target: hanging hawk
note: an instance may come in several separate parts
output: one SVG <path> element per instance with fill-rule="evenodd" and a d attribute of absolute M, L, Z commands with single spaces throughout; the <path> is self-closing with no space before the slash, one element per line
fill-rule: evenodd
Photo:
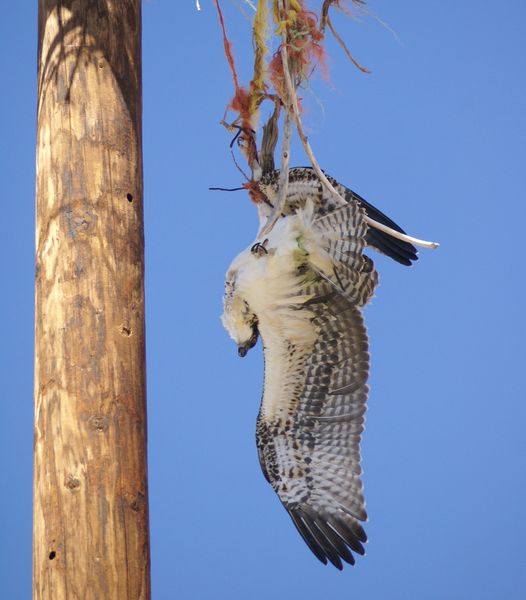
<path fill-rule="evenodd" d="M 361 524 L 367 518 L 361 480 L 360 449 L 368 391 L 369 351 L 362 310 L 373 296 L 378 279 L 373 261 L 363 253 L 367 245 L 407 266 L 417 259 L 415 247 L 367 225 L 365 215 L 402 233 L 397 225 L 355 193 L 329 178 L 344 201 L 333 198 L 310 168 L 290 169 L 288 193 L 281 216 L 265 239 L 260 239 L 234 259 L 227 272 L 222 322 L 238 347 L 239 356 L 244 356 L 261 336 L 265 365 L 263 398 L 257 421 L 257 448 L 263 474 L 276 492 L 306 544 L 320 561 L 342 570 L 342 560 L 354 565 L 353 552 L 362 555 L 367 537 Z M 278 171 L 263 176 L 259 186 L 268 201 L 260 205 L 260 218 L 265 219 L 277 196 Z"/>

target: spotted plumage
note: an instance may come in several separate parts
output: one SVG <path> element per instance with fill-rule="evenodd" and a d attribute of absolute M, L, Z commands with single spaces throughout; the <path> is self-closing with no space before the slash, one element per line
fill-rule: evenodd
<path fill-rule="evenodd" d="M 257 448 L 262 471 L 284 505 L 301 536 L 320 561 L 342 568 L 342 560 L 354 565 L 354 554 L 363 554 L 366 536 L 361 523 L 367 518 L 361 480 L 360 443 L 366 408 L 369 361 L 368 341 L 361 310 L 372 299 L 378 279 L 372 260 L 362 253 L 368 244 L 406 265 L 417 258 L 415 249 L 409 244 L 372 231 L 364 220 L 365 213 L 399 230 L 393 222 L 354 193 L 333 181 L 346 201 L 339 204 L 328 195 L 310 169 L 290 169 L 289 192 L 282 216 L 265 240 L 258 240 L 236 258 L 228 269 L 225 291 L 223 322 L 243 357 L 261 335 L 265 359 L 264 392 L 257 423 Z M 277 173 L 264 176 L 260 186 L 271 205 L 277 194 Z"/>

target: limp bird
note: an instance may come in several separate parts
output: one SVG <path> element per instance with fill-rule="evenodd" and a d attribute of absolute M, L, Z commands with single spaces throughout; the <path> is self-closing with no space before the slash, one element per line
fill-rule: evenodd
<path fill-rule="evenodd" d="M 341 571 L 344 561 L 353 566 L 356 554 L 363 555 L 367 538 L 362 523 L 367 519 L 361 478 L 360 449 L 368 391 L 369 355 L 367 333 L 361 310 L 372 298 L 379 279 L 373 261 L 363 253 L 368 246 L 407 266 L 417 259 L 416 247 L 371 227 L 364 221 L 367 216 L 401 233 L 400 227 L 358 195 L 329 177 L 342 199 L 332 197 L 309 167 L 290 169 L 288 193 L 281 216 L 265 238 L 257 240 L 234 259 L 226 275 L 223 324 L 237 345 L 239 356 L 245 356 L 261 336 L 265 364 L 263 396 L 256 427 L 257 450 L 263 474 L 278 496 L 308 547 L 323 564 L 331 563 Z M 261 178 L 260 187 L 268 202 L 260 207 L 260 218 L 273 207 L 278 191 L 278 172 L 274 171 Z"/>

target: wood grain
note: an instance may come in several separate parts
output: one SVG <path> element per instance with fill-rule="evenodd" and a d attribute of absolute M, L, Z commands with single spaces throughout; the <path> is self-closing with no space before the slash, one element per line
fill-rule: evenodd
<path fill-rule="evenodd" d="M 37 167 L 34 505 L 33 596 L 34 600 L 90 599 L 149 599 L 150 595 L 146 431 L 143 199 L 141 140 L 141 0 L 39 0 Z"/>

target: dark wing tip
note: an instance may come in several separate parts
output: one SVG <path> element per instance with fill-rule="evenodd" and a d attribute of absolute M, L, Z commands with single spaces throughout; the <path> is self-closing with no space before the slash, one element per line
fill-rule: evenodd
<path fill-rule="evenodd" d="M 361 555 L 365 553 L 362 543 L 367 540 L 363 527 L 353 520 L 352 524 L 347 523 L 344 517 L 330 517 L 319 514 L 309 506 L 303 504 L 292 507 L 284 505 L 296 528 L 314 555 L 325 565 L 329 562 L 339 570 L 343 569 L 342 560 L 351 565 L 355 565 L 355 559 L 351 550 Z"/>
<path fill-rule="evenodd" d="M 374 248 L 403 265 L 410 266 L 414 261 L 418 260 L 417 249 L 411 244 L 393 237 L 387 233 L 371 227 L 369 227 L 366 240 L 368 245 Z M 356 193 L 346 187 L 346 191 L 345 196 L 347 201 L 354 200 L 359 202 L 364 208 L 368 217 L 401 233 L 406 233 L 403 229 L 387 216 Z"/>
<path fill-rule="evenodd" d="M 327 557 L 322 547 L 318 542 L 313 534 L 308 529 L 294 509 L 290 510 L 287 509 L 290 516 L 296 528 L 309 548 L 318 559 L 325 565 L 327 564 Z"/>
<path fill-rule="evenodd" d="M 413 245 L 405 241 L 399 240 L 380 230 L 369 227 L 366 237 L 367 245 L 372 247 L 391 258 L 397 262 L 406 266 L 411 266 L 414 261 L 418 260 L 417 250 Z M 375 218 L 375 220 L 382 221 Z"/>

